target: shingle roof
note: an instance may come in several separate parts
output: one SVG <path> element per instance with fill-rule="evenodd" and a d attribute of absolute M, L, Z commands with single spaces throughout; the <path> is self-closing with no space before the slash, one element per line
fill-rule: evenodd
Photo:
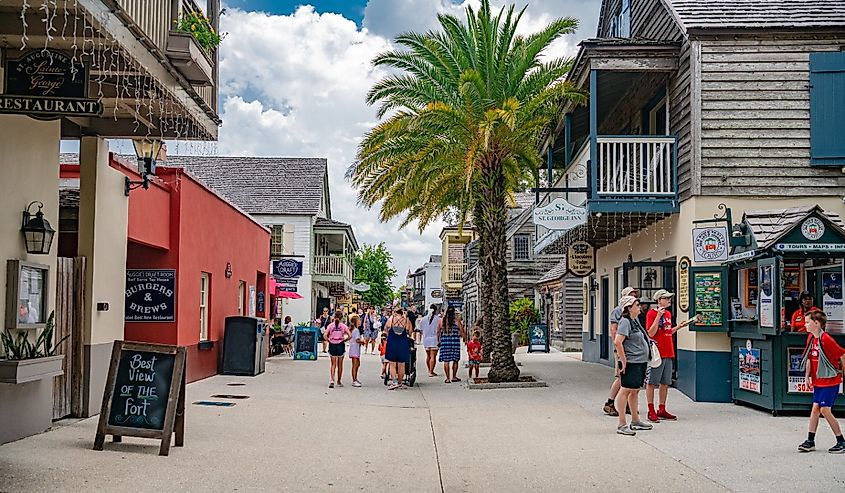
<path fill-rule="evenodd" d="M 537 281 L 535 284 L 536 285 L 542 284 L 560 279 L 566 274 L 567 268 L 567 264 L 565 259 L 562 260 Z"/>
<path fill-rule="evenodd" d="M 838 214 L 825 211 L 817 206 L 802 206 L 786 209 L 747 211 L 742 219 L 750 226 L 759 249 L 767 249 L 775 242 L 813 212 L 817 211 L 836 225 L 842 228 L 844 223 Z"/>
<path fill-rule="evenodd" d="M 331 219 L 321 217 L 317 217 L 314 224 L 316 226 L 329 227 L 346 228 L 351 227 L 349 224 L 338 221 Z"/>
<path fill-rule="evenodd" d="M 777 28 L 808 28 L 845 26 L 845 0 L 665 0 L 676 16 L 686 29 Z"/>
<path fill-rule="evenodd" d="M 67 208 L 78 208 L 80 199 L 80 192 L 78 188 L 64 188 L 59 190 L 59 203 L 60 207 Z"/>
<path fill-rule="evenodd" d="M 169 155 L 165 165 L 183 167 L 194 177 L 249 214 L 294 214 L 317 215 L 320 209 L 327 172 L 327 160 L 323 158 L 238 157 L 226 156 L 195 156 Z"/>

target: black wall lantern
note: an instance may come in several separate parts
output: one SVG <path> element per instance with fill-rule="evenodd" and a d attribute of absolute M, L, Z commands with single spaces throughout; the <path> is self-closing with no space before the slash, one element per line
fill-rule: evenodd
<path fill-rule="evenodd" d="M 125 195 L 129 196 L 130 191 L 139 188 L 143 187 L 145 190 L 149 188 L 149 176 L 156 174 L 156 161 L 162 149 L 163 144 L 161 140 L 138 139 L 133 141 L 137 159 L 138 171 L 142 179 L 141 181 L 131 181 L 127 176 L 125 179 Z"/>
<path fill-rule="evenodd" d="M 27 254 L 49 254 L 55 231 L 44 217 L 42 210 L 44 204 L 38 201 L 32 201 L 23 212 L 22 226 L 21 231 L 24 237 Z M 36 204 L 38 205 L 38 210 L 33 217 L 30 212 L 30 208 Z"/>

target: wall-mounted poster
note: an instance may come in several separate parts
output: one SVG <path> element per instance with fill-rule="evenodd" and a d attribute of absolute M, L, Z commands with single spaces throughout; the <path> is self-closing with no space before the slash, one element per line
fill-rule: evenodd
<path fill-rule="evenodd" d="M 842 333 L 843 331 L 843 300 L 843 277 L 841 272 L 822 272 L 823 301 L 823 310 L 828 317 L 827 330 L 830 333 Z"/>
<path fill-rule="evenodd" d="M 773 266 L 769 265 L 764 265 L 759 267 L 759 277 L 760 281 L 759 290 L 759 307 L 760 313 L 759 318 L 761 327 L 766 327 L 770 328 L 774 327 L 774 310 L 773 275 Z"/>
<path fill-rule="evenodd" d="M 745 348 L 739 348 L 738 352 L 739 384 L 740 389 L 760 394 L 762 393 L 761 386 L 761 373 L 760 362 L 761 353 L 759 348 L 753 348 L 750 340 L 747 340 Z"/>
<path fill-rule="evenodd" d="M 806 393 L 808 394 L 813 392 L 806 383 L 805 372 L 801 367 L 801 363 L 804 347 L 789 347 L 787 350 L 787 362 L 788 368 L 787 379 L 787 392 L 792 393 Z M 843 394 L 843 387 L 840 383 L 840 388 L 839 393 Z"/>
<path fill-rule="evenodd" d="M 746 307 L 756 307 L 758 300 L 758 277 L 756 269 L 747 269 L 743 271 L 745 274 L 745 290 L 746 294 L 745 303 Z"/>
<path fill-rule="evenodd" d="M 694 274 L 694 290 L 695 314 L 701 317 L 701 321 L 694 324 L 697 326 L 718 327 L 723 325 L 722 313 L 723 311 L 722 302 L 722 282 L 721 274 L 717 272 L 698 272 Z"/>

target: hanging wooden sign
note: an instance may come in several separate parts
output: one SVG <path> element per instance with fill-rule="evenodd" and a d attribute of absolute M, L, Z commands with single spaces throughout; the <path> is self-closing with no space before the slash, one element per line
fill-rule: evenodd
<path fill-rule="evenodd" d="M 162 440 L 159 455 L 168 455 L 174 430 L 176 435 L 175 446 L 182 446 L 184 441 L 185 399 L 185 369 L 186 347 L 115 341 L 94 444 L 94 450 L 103 450 L 106 435 L 111 434 L 114 442 L 120 442 L 122 436 L 132 436 Z"/>
<path fill-rule="evenodd" d="M 567 266 L 571 274 L 578 277 L 586 277 L 595 271 L 595 248 L 585 241 L 577 241 L 570 244 L 567 249 Z"/>
<path fill-rule="evenodd" d="M 678 307 L 681 312 L 687 313 L 689 310 L 690 299 L 689 280 L 689 270 L 691 263 L 689 257 L 683 256 L 678 263 Z"/>

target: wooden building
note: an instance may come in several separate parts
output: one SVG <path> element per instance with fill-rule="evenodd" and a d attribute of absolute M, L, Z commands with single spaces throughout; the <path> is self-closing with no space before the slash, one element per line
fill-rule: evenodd
<path fill-rule="evenodd" d="M 582 334 L 582 328 L 585 302 L 584 291 L 584 285 L 582 279 L 567 274 L 567 267 L 566 260 L 561 260 L 536 282 L 534 287 L 536 304 L 541 315 L 542 322 L 548 325 L 551 343 L 559 349 L 580 351 L 583 347 Z"/>
<path fill-rule="evenodd" d="M 657 289 L 690 288 L 685 279 L 680 279 L 679 262 L 694 259 L 692 232 L 696 220 L 712 218 L 732 209 L 735 218 L 750 210 L 768 210 L 817 205 L 833 213 L 843 213 L 845 146 L 845 51 L 845 0 L 807 0 L 799 2 L 744 0 L 731 2 L 696 0 L 603 0 L 596 38 L 583 41 L 568 80 L 590 93 L 589 105 L 566 107 L 562 125 L 549 141 L 549 166 L 561 177 L 550 185 L 588 188 L 590 193 L 549 194 L 541 204 L 563 195 L 573 204 L 584 203 L 589 213 L 587 224 L 566 232 L 538 231 L 537 248 L 539 252 L 563 252 L 572 241 L 586 240 L 596 248 L 596 273 L 583 281 L 596 292 L 583 319 L 584 360 L 612 364 L 612 343 L 608 335 L 609 315 L 623 286 L 637 287 L 646 302 Z M 726 401 L 732 399 L 723 381 L 728 378 L 732 350 L 728 336 L 701 331 L 694 326 L 677 334 L 676 385 L 695 400 Z M 673 310 L 679 322 L 689 317 L 684 306 Z"/>

